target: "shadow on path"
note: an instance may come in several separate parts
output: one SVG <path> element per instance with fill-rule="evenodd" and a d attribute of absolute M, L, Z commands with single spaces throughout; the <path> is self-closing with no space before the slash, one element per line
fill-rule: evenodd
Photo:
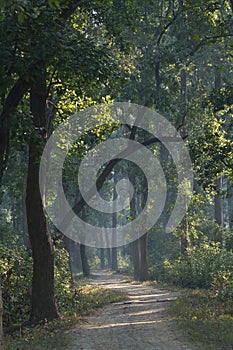
<path fill-rule="evenodd" d="M 176 324 L 172 321 L 167 312 L 167 308 L 168 304 L 176 299 L 179 293 L 168 291 L 154 287 L 137 284 L 135 285 L 122 281 L 123 276 L 109 273 L 105 271 L 94 272 L 91 283 L 107 288 L 123 291 L 128 294 L 129 300 L 121 302 L 113 303 L 97 310 L 93 315 L 86 318 L 85 322 L 72 330 L 71 338 L 71 346 L 68 350 L 167 350 L 193 350 L 194 348 L 185 341 L 180 333 L 177 329 Z"/>

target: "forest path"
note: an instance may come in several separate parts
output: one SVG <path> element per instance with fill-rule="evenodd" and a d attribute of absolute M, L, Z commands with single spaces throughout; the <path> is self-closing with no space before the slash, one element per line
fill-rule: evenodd
<path fill-rule="evenodd" d="M 175 323 L 168 314 L 167 309 L 169 302 L 173 302 L 179 294 L 178 292 L 173 292 L 152 286 L 147 286 L 139 284 L 132 284 L 123 281 L 123 275 L 114 274 L 104 271 L 94 272 L 94 278 L 91 283 L 107 288 L 125 292 L 129 296 L 129 300 L 110 304 L 96 310 L 92 316 L 88 316 L 82 324 L 73 329 L 70 335 L 71 339 L 71 344 L 69 350 L 149 350 L 193 350 L 194 348 L 185 341 L 183 335 L 179 332 Z"/>

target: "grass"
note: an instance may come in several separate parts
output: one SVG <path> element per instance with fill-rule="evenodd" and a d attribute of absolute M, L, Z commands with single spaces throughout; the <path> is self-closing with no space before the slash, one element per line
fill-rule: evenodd
<path fill-rule="evenodd" d="M 158 288 L 162 290 L 175 291 L 179 292 L 179 291 L 183 292 L 185 290 L 183 287 L 177 286 L 154 280 L 140 281 L 131 276 L 126 276 L 126 278 L 122 279 L 122 282 L 126 283 L 130 283 L 133 285 L 140 284 L 146 286 L 150 286 Z"/>
<path fill-rule="evenodd" d="M 197 350 L 233 350 L 233 300 L 221 300 L 213 293 L 209 291 L 196 289 L 196 290 L 185 289 L 181 287 L 149 280 L 145 282 L 135 281 L 133 277 L 125 278 L 125 281 L 133 284 L 140 284 L 153 286 L 157 288 L 180 292 L 181 296 L 177 298 L 177 300 L 169 305 L 169 311 L 172 316 L 177 322 L 180 327 L 188 337 Z"/>
<path fill-rule="evenodd" d="M 70 342 L 70 337 L 67 331 L 82 321 L 83 316 L 87 315 L 97 308 L 109 303 L 127 300 L 127 295 L 121 292 L 115 291 L 90 284 L 88 281 L 80 281 L 77 286 L 75 293 L 76 293 L 76 297 L 79 301 L 77 307 L 72 309 L 68 307 L 63 307 L 63 313 L 60 319 L 41 325 L 39 325 L 33 328 L 26 327 L 20 330 L 20 332 L 14 333 L 13 336 L 6 336 L 3 350 L 57 350 L 69 348 Z"/>
<path fill-rule="evenodd" d="M 198 349 L 207 350 L 228 350 L 233 349 L 233 301 L 221 301 L 213 294 L 207 291 L 197 290 L 186 292 L 184 295 L 179 297 L 176 302 L 172 303 L 170 306 L 170 313 L 178 322 L 181 327 L 189 337 L 193 344 L 197 346 Z"/>

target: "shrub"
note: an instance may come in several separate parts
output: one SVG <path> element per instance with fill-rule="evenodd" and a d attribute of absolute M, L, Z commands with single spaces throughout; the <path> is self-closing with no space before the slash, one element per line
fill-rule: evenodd
<path fill-rule="evenodd" d="M 27 320 L 30 309 L 31 279 L 32 281 L 32 260 L 25 247 L 20 242 L 19 236 L 15 238 L 6 244 L 0 243 L 0 270 L 2 283 L 3 303 L 4 306 L 3 321 L 5 327 L 20 324 Z"/>
<path fill-rule="evenodd" d="M 217 293 L 221 298 L 233 298 L 233 252 L 220 248 L 218 243 L 204 243 L 198 247 L 189 248 L 184 256 L 180 257 L 172 262 L 165 259 L 162 264 L 157 265 L 152 271 L 154 278 L 167 283 L 189 288 L 196 288 L 211 289 Z"/>
<path fill-rule="evenodd" d="M 9 235 L 8 239 L 4 243 L 0 242 L 0 271 L 2 283 L 3 301 L 4 308 L 3 317 L 4 328 L 19 326 L 28 320 L 30 312 L 30 306 L 32 279 L 32 260 L 31 253 L 26 248 L 22 242 L 21 237 L 16 235 L 12 237 Z M 73 309 L 74 305 L 71 279 L 71 275 L 69 267 L 68 253 L 64 248 L 61 242 L 56 244 L 55 255 L 55 293 L 59 309 L 62 313 L 69 312 L 69 308 Z"/>

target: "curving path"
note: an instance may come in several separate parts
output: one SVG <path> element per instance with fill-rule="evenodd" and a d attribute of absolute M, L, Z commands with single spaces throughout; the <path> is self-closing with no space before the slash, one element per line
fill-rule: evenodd
<path fill-rule="evenodd" d="M 71 340 L 71 345 L 68 350 L 169 350 L 193 350 L 194 348 L 183 339 L 184 337 L 178 330 L 174 321 L 172 321 L 167 312 L 167 305 L 174 300 L 178 296 L 178 292 L 172 292 L 154 287 L 137 284 L 135 285 L 122 281 L 122 275 L 113 275 L 105 271 L 96 273 L 92 283 L 105 287 L 126 292 L 129 296 L 129 301 L 113 303 L 97 310 L 93 315 L 86 318 L 83 324 L 77 326 L 70 334 Z"/>

